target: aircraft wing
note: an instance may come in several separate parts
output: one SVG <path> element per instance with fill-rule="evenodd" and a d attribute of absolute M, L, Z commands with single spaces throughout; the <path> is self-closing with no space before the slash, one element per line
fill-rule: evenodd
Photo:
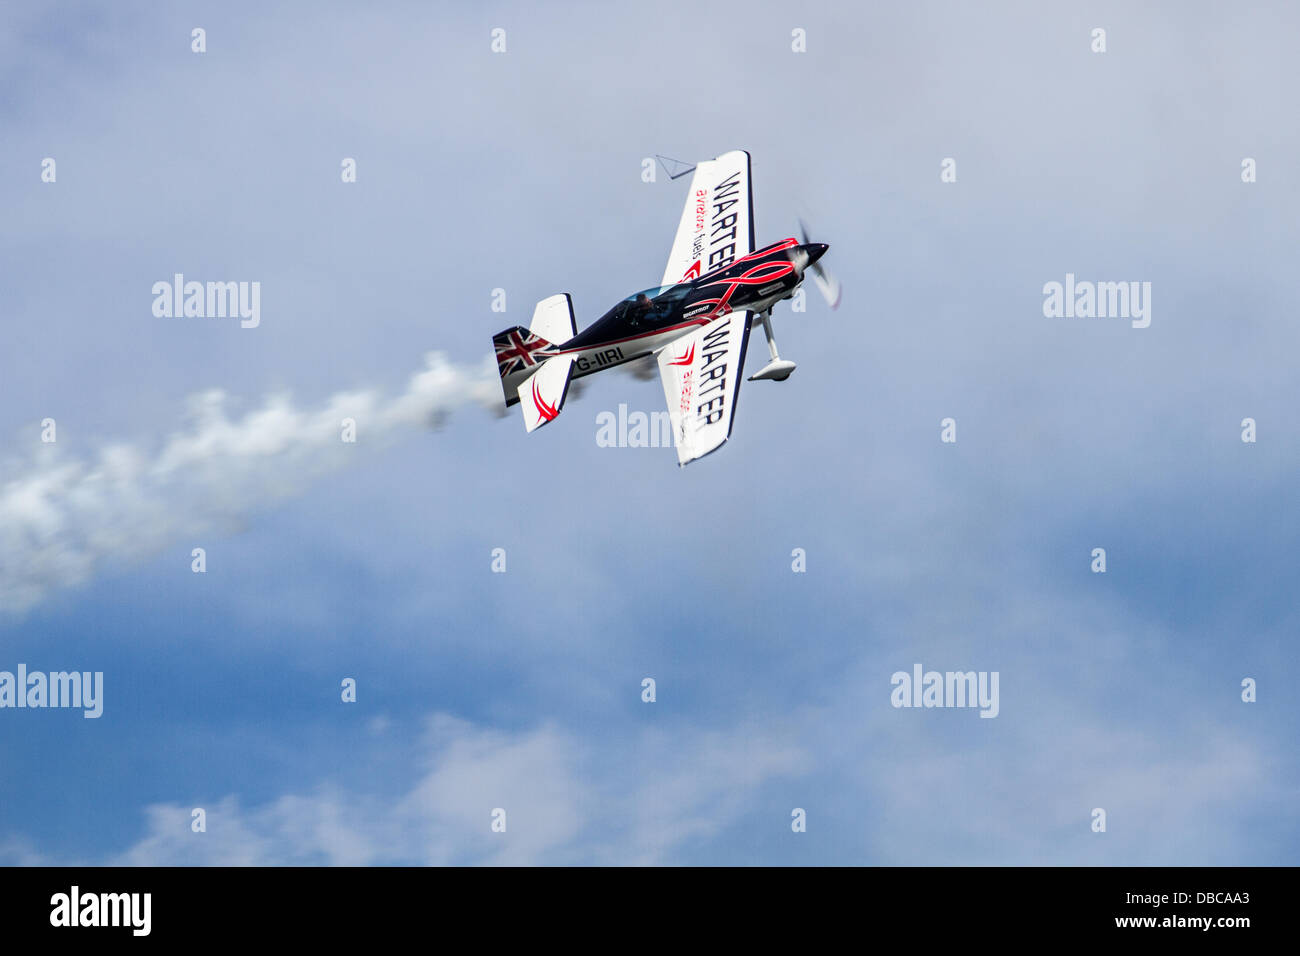
<path fill-rule="evenodd" d="M 662 283 L 668 285 L 691 280 L 754 251 L 750 157 L 746 151 L 736 150 L 697 164 Z"/>
<path fill-rule="evenodd" d="M 744 311 L 721 316 L 669 344 L 659 352 L 658 361 L 680 466 L 717 450 L 730 436 L 743 371 L 752 314 Z"/>

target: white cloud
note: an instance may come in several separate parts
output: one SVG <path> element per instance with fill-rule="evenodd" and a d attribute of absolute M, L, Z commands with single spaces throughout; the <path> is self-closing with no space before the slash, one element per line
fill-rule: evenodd
<path fill-rule="evenodd" d="M 379 796 L 333 783 L 248 808 L 233 794 L 204 804 L 207 832 L 191 832 L 192 807 L 172 802 L 146 807 L 146 835 L 105 862 L 114 865 L 524 865 L 584 863 L 667 863 L 687 842 L 716 835 L 732 821 L 755 789 L 774 777 L 800 773 L 806 766 L 800 751 L 780 740 L 717 732 L 702 733 L 684 748 L 667 734 L 648 732 L 602 753 L 552 724 L 521 732 L 497 731 L 442 714 L 431 717 L 417 756 L 426 769 L 409 789 L 395 795 Z M 0 843 L 0 861 L 27 865 L 52 862 L 28 843 Z M 506 832 L 491 832 L 493 809 L 506 810 Z"/>

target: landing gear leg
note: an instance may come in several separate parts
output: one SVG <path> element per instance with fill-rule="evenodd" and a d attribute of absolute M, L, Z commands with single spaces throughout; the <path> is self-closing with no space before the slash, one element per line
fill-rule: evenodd
<path fill-rule="evenodd" d="M 767 342 L 771 360 L 765 367 L 749 378 L 750 381 L 763 380 L 783 381 L 796 369 L 796 363 L 780 358 L 771 323 L 771 313 L 770 308 L 759 315 Z"/>

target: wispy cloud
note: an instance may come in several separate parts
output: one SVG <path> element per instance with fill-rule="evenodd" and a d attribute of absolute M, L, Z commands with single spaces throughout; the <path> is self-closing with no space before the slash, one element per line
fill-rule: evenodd
<path fill-rule="evenodd" d="M 804 772 L 807 764 L 800 750 L 782 738 L 753 738 L 739 731 L 702 733 L 690 747 L 678 748 L 663 734 L 647 731 L 636 734 L 621 747 L 597 751 L 592 744 L 551 723 L 519 732 L 501 731 L 439 713 L 431 717 L 413 758 L 425 768 L 412 787 L 389 796 L 366 794 L 330 783 L 249 808 L 232 795 L 204 803 L 206 832 L 193 832 L 193 807 L 170 802 L 146 807 L 146 832 L 135 844 L 103 861 L 112 865 L 427 865 L 593 863 L 610 864 L 670 862 L 686 842 L 718 833 L 760 785 L 773 778 Z M 53 862 L 27 842 L 0 843 L 0 863 L 28 865 Z M 505 832 L 492 831 L 492 813 L 505 810 Z"/>

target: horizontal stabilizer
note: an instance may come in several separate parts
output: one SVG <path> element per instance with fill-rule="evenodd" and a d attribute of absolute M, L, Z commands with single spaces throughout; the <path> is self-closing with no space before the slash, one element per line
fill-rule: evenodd
<path fill-rule="evenodd" d="M 572 355 L 550 359 L 544 362 L 541 367 L 518 386 L 517 395 L 524 417 L 526 430 L 530 433 L 558 416 L 567 395 L 574 360 Z"/>

